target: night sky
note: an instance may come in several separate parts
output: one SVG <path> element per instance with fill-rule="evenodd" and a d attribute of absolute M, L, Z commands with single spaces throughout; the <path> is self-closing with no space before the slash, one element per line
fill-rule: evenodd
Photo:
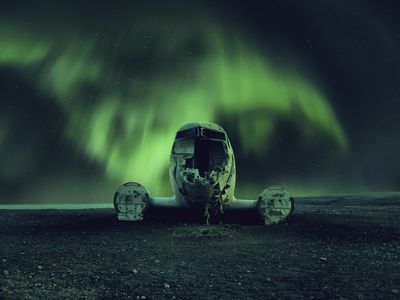
<path fill-rule="evenodd" d="M 281 1 L 205 1 L 196 3 L 144 1 L 131 4 L 127 2 L 89 1 L 79 4 L 44 1 L 0 4 L 0 203 L 111 202 L 115 188 L 127 181 L 138 181 L 147 187 L 151 195 L 166 196 L 172 194 L 168 177 L 169 154 L 176 130 L 187 121 L 214 121 L 226 129 L 233 145 L 237 163 L 237 195 L 244 198 L 254 198 L 267 186 L 277 184 L 285 185 L 294 196 L 340 194 L 377 191 L 400 191 L 400 4 L 396 1 Z"/>

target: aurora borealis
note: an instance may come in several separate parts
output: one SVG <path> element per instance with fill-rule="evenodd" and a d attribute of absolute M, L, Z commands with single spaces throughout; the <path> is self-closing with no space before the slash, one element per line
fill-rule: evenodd
<path fill-rule="evenodd" d="M 138 4 L 121 4 L 111 8 L 104 2 L 89 2 L 79 5 L 34 1 L 26 7 L 5 5 L 0 14 L 0 70 L 2 107 L 0 113 L 0 151 L 1 155 L 0 190 L 5 196 L 1 201 L 44 201 L 101 202 L 108 201 L 118 184 L 128 181 L 138 181 L 147 187 L 152 195 L 171 194 L 168 178 L 169 153 L 176 130 L 184 123 L 194 121 L 212 121 L 224 126 L 232 141 L 238 166 L 238 192 L 253 197 L 270 183 L 284 183 L 295 194 L 354 192 L 374 190 L 399 190 L 399 160 L 395 153 L 400 147 L 395 138 L 400 125 L 398 97 L 399 89 L 393 81 L 396 64 L 400 64 L 395 51 L 399 42 L 394 33 L 398 27 L 385 27 L 380 18 L 387 11 L 377 11 L 375 19 L 367 19 L 372 5 L 356 2 L 342 6 L 328 0 L 324 5 L 314 1 L 304 1 L 314 9 L 287 1 L 272 3 L 265 7 L 257 2 L 234 5 L 226 12 L 226 2 L 194 4 L 145 2 Z M 381 178 L 373 179 L 373 166 L 378 166 Z M 378 64 L 378 54 L 385 54 L 385 64 Z M 346 32 L 346 23 L 354 25 Z M 350 40 L 355 35 L 360 40 Z"/>

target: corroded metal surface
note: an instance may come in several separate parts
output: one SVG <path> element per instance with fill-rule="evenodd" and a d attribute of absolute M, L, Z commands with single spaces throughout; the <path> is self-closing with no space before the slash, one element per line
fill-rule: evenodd
<path fill-rule="evenodd" d="M 288 191 L 281 187 L 271 187 L 264 190 L 260 195 L 258 199 L 258 203 L 257 207 L 264 221 L 265 225 L 277 224 L 287 219 L 292 213 L 294 209 L 294 200 L 291 196 Z"/>
<path fill-rule="evenodd" d="M 137 221 L 143 220 L 144 213 L 150 202 L 149 195 L 146 189 L 141 185 L 137 183 L 133 182 L 128 182 L 119 187 L 115 194 L 114 199 L 114 206 L 118 214 L 118 220 Z"/>

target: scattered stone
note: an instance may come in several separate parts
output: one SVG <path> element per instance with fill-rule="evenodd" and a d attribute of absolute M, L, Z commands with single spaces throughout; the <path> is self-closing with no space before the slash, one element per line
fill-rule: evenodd
<path fill-rule="evenodd" d="M 43 268 L 43 266 L 39 265 L 38 264 L 37 269 L 42 270 Z"/>
<path fill-rule="evenodd" d="M 168 288 L 166 289 L 170 288 L 170 285 L 168 283 L 164 283 L 164 288 Z"/>
<path fill-rule="evenodd" d="M 131 272 L 131 273 L 136 274 L 138 273 L 137 269 L 133 269 Z"/>
<path fill-rule="evenodd" d="M 327 258 L 325 257 L 320 257 L 319 259 L 323 261 L 327 261 Z"/>

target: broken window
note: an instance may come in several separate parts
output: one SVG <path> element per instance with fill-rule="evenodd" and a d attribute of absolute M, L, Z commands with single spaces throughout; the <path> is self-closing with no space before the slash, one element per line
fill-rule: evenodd
<path fill-rule="evenodd" d="M 212 139 L 225 140 L 225 133 L 220 131 L 211 130 L 209 129 L 203 128 L 202 133 L 203 136 Z"/>
<path fill-rule="evenodd" d="M 197 135 L 197 128 L 192 128 L 190 129 L 189 129 L 177 132 L 175 140 L 176 139 L 183 139 L 193 137 Z"/>

